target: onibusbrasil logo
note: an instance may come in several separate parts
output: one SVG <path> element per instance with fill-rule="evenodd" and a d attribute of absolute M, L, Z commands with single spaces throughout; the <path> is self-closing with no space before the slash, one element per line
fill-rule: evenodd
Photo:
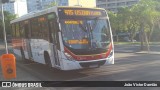
<path fill-rule="evenodd" d="M 31 82 L 33 83 L 27 82 L 2 82 L 2 87 L 42 87 L 42 84 L 38 82 L 33 82 L 35 83 Z"/>

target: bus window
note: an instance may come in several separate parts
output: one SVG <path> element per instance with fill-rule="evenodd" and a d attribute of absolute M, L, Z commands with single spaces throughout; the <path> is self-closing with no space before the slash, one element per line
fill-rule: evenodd
<path fill-rule="evenodd" d="M 34 38 L 38 37 L 38 29 L 39 25 L 37 28 L 38 23 L 37 19 L 32 19 L 31 22 L 31 31 L 32 29 L 31 33 L 32 33 L 31 37 Z"/>
<path fill-rule="evenodd" d="M 28 21 L 24 21 L 24 26 L 25 38 L 29 38 L 29 26 Z"/>
<path fill-rule="evenodd" d="M 48 15 L 47 18 L 48 20 L 52 20 L 56 18 L 56 14 L 54 13 L 52 13 Z"/>
<path fill-rule="evenodd" d="M 48 38 L 49 34 L 48 27 L 46 19 L 43 15 L 42 17 L 38 18 L 38 22 L 40 26 L 39 34 L 40 36 L 39 37 L 46 40 L 49 40 L 49 36 Z"/>
<path fill-rule="evenodd" d="M 21 38 L 24 38 L 25 33 L 24 30 L 24 22 L 21 22 L 20 25 L 20 34 Z"/>
<path fill-rule="evenodd" d="M 19 23 L 17 23 L 16 26 L 16 37 L 19 38 L 20 36 Z"/>
<path fill-rule="evenodd" d="M 15 37 L 15 26 L 16 25 L 12 24 L 12 37 Z"/>

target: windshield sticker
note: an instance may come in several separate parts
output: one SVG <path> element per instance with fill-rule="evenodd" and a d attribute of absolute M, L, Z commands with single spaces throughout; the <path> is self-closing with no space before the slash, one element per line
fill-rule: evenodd
<path fill-rule="evenodd" d="M 67 20 L 66 19 L 65 24 L 83 24 L 83 21 L 77 21 L 71 20 Z"/>
<path fill-rule="evenodd" d="M 89 43 L 87 39 L 84 39 L 80 40 L 70 40 L 66 41 L 69 43 L 67 44 L 88 44 Z"/>

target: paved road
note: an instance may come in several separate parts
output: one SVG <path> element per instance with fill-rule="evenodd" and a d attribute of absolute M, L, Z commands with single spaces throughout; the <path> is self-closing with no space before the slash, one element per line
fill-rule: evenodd
<path fill-rule="evenodd" d="M 113 80 L 113 81 L 132 80 L 132 81 L 135 80 L 135 81 L 140 80 L 151 80 L 159 80 L 160 82 L 160 72 L 159 68 L 160 62 L 160 54 L 151 54 L 153 53 L 147 54 L 138 52 L 138 46 L 126 46 L 122 45 L 124 46 L 115 46 L 115 64 L 113 65 L 103 66 L 99 68 L 92 69 L 88 69 L 75 71 L 60 71 L 55 69 L 49 68 L 44 65 L 39 64 L 32 62 L 27 62 L 21 61 L 21 66 L 27 67 L 27 70 L 31 72 L 36 76 L 40 78 L 39 80 L 48 81 L 52 81 L 63 80 L 61 81 L 68 80 L 93 80 L 102 81 L 100 80 L 108 81 Z M 36 73 L 33 72 L 37 71 L 36 72 Z"/>
<path fill-rule="evenodd" d="M 115 64 L 113 65 L 103 66 L 99 68 L 92 69 L 88 69 L 75 71 L 60 71 L 55 69 L 49 68 L 44 65 L 32 62 L 17 60 L 17 79 L 12 79 L 14 80 L 25 81 L 23 80 L 30 81 L 28 80 L 39 81 L 57 81 L 63 80 L 61 81 L 68 80 L 72 80 L 85 81 L 83 80 L 92 81 L 160 81 L 160 53 L 159 55 L 160 50 L 158 50 L 160 47 L 160 46 L 152 46 L 151 49 L 152 51 L 148 54 L 141 52 L 139 52 L 139 46 L 133 45 L 116 45 L 115 48 Z M 67 90 L 80 90 L 84 89 L 88 90 L 96 90 L 99 88 L 56 88 L 56 90 Z M 145 90 L 160 90 L 156 88 L 147 88 L 147 89 L 143 89 Z M 0 53 L 4 53 L 2 46 L 1 44 L 0 49 Z M 1 75 L 0 77 L 0 80 L 4 80 Z M 100 89 L 106 90 L 106 88 L 102 88 Z M 117 89 L 115 88 L 109 88 L 112 89 Z M 151 53 L 153 52 L 158 52 L 156 53 Z M 143 90 L 141 87 L 140 90 Z"/>
<path fill-rule="evenodd" d="M 2 75 L 1 66 L 0 67 L 0 81 L 36 81 L 40 79 L 38 78 L 36 78 L 38 77 L 30 73 L 25 69 L 21 67 L 20 68 L 18 64 L 20 64 L 18 60 L 17 65 L 17 70 L 16 68 L 17 72 L 17 78 L 9 80 L 4 79 Z M 5 53 L 4 45 L 1 41 L 0 43 L 0 55 L 1 55 Z M 11 47 L 9 44 L 9 53 L 12 53 Z"/>

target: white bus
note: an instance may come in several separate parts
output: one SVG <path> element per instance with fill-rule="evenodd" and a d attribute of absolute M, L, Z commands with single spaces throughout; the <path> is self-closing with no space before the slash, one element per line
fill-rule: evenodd
<path fill-rule="evenodd" d="M 112 64 L 114 64 L 114 52 L 113 41 L 110 23 L 109 22 L 109 18 L 106 11 L 104 9 L 96 8 L 71 7 L 58 7 L 57 6 L 41 11 L 39 11 L 32 13 L 26 15 L 11 21 L 12 33 L 13 38 L 12 41 L 13 49 L 14 53 L 26 60 L 32 60 L 39 63 L 48 65 L 48 66 L 56 68 L 62 70 L 70 70 L 88 68 L 95 67 L 99 67 L 103 65 Z"/>

